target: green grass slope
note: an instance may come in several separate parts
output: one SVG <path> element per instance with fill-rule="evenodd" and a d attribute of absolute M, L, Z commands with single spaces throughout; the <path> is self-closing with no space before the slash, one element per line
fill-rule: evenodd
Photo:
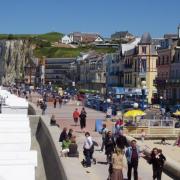
<path fill-rule="evenodd" d="M 44 47 L 42 48 L 37 48 L 34 50 L 35 56 L 40 57 L 45 56 L 49 58 L 60 58 L 64 57 L 65 58 L 76 57 L 80 55 L 80 52 L 87 52 L 93 50 L 99 53 L 112 53 L 116 51 L 116 49 L 112 48 L 104 48 L 88 47 L 71 48 L 66 48 L 50 47 Z"/>
<path fill-rule="evenodd" d="M 61 39 L 63 35 L 63 33 L 55 32 L 48 32 L 50 33 L 40 34 L 0 34 L 0 39 L 11 39 L 9 40 L 16 39 L 34 39 L 42 41 L 43 39 L 43 41 L 54 42 L 58 42 L 60 38 Z"/>

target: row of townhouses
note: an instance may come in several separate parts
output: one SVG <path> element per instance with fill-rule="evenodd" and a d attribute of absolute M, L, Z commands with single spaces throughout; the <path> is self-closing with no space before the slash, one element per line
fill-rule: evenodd
<path fill-rule="evenodd" d="M 72 85 L 73 81 L 78 88 L 97 90 L 100 93 L 106 95 L 111 92 L 112 88 L 118 87 L 124 89 L 130 93 L 135 92 L 138 94 L 142 93 L 142 89 L 145 89 L 148 101 L 150 104 L 155 97 L 162 99 L 167 103 L 175 103 L 180 102 L 180 29 L 179 25 L 177 34 L 165 34 L 163 38 L 151 38 L 150 33 L 144 33 L 141 38 L 137 37 L 133 38 L 130 42 L 121 45 L 116 53 L 106 54 L 100 54 L 93 51 L 83 54 L 76 58 L 44 58 L 44 60 L 39 60 L 38 70 L 32 71 L 32 68 L 26 68 L 26 75 L 25 79 L 27 83 L 45 84 L 49 82 L 67 86 Z"/>
<path fill-rule="evenodd" d="M 141 38 L 135 38 L 130 42 L 126 44 L 122 44 L 118 51 L 116 53 L 103 55 L 97 54 L 92 54 L 88 56 L 79 63 L 80 69 L 80 79 L 79 83 L 81 88 L 85 88 L 92 89 L 100 91 L 100 93 L 105 94 L 109 93 L 110 89 L 113 87 L 122 87 L 127 89 L 132 92 L 137 92 L 141 93 L 144 85 L 147 92 L 147 99 L 150 104 L 155 97 L 162 98 L 167 103 L 176 103 L 180 102 L 180 42 L 179 37 L 180 33 L 178 28 L 178 34 L 165 34 L 163 38 L 151 38 L 150 33 L 144 33 Z"/>
<path fill-rule="evenodd" d="M 74 32 L 63 36 L 61 40 L 61 43 L 66 44 L 76 43 L 77 44 L 82 43 L 87 44 L 91 43 L 100 44 L 105 43 L 109 43 L 113 41 L 123 42 L 127 42 L 133 39 L 135 37 L 132 34 L 127 31 L 119 31 L 121 32 L 117 32 L 111 35 L 111 38 L 105 38 L 100 35 L 101 34 L 95 33 L 90 33 Z"/>

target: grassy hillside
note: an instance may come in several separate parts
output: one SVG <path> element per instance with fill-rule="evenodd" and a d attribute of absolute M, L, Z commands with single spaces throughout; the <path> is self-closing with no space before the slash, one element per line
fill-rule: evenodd
<path fill-rule="evenodd" d="M 0 34 L 0 39 L 28 39 L 32 40 L 34 39 L 38 40 L 42 41 L 40 40 L 51 42 L 55 42 L 59 41 L 59 40 L 63 35 L 62 33 L 54 32 L 48 32 L 50 33 L 42 34 Z"/>
<path fill-rule="evenodd" d="M 36 38 L 49 41 L 50 42 L 57 42 L 62 38 L 63 34 L 62 33 L 54 32 L 49 32 L 51 33 L 41 34 L 36 36 Z"/>
<path fill-rule="evenodd" d="M 34 49 L 35 56 L 40 57 L 45 56 L 49 58 L 53 58 L 70 57 L 76 57 L 80 55 L 80 52 L 87 52 L 91 50 L 93 50 L 99 53 L 112 53 L 116 51 L 116 49 L 112 48 L 98 48 L 94 46 L 89 46 L 74 48 L 56 47 L 52 47 L 52 44 L 55 42 L 60 42 L 58 41 L 62 38 L 63 34 L 58 32 L 48 32 L 50 33 L 42 34 L 0 34 L 0 39 L 7 39 L 11 40 L 16 39 L 27 39 L 31 41 L 31 43 L 36 45 L 36 49 Z"/>
<path fill-rule="evenodd" d="M 55 57 L 53 58 L 58 58 L 65 57 L 63 58 L 72 57 L 76 57 L 80 55 L 80 52 L 87 52 L 91 50 L 94 50 L 99 53 L 112 53 L 116 51 L 116 49 L 112 48 L 104 48 L 88 47 L 71 48 L 66 48 L 50 47 L 42 47 L 44 48 L 39 48 L 35 49 L 35 51 L 34 52 L 37 57 L 40 57 L 45 56 L 49 58 Z"/>

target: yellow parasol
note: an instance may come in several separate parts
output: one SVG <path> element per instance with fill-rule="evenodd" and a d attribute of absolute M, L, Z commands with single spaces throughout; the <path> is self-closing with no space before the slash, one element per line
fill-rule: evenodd
<path fill-rule="evenodd" d="M 143 116 L 147 114 L 144 112 L 144 111 L 136 109 L 132 110 L 130 110 L 125 113 L 124 112 L 124 117 L 127 117 L 125 118 L 129 117 L 133 117 L 134 118 L 138 116 Z"/>
<path fill-rule="evenodd" d="M 180 111 L 177 110 L 174 114 L 173 112 L 173 115 L 178 116 L 180 116 Z"/>

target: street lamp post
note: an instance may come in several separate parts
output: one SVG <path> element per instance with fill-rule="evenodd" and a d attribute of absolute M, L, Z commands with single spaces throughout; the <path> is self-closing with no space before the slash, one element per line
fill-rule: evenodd
<path fill-rule="evenodd" d="M 163 98 L 164 97 L 160 96 L 160 108 L 164 107 L 163 106 Z"/>
<path fill-rule="evenodd" d="M 133 105 L 134 109 L 137 109 L 139 105 L 137 104 L 139 103 L 134 103 Z"/>
<path fill-rule="evenodd" d="M 109 98 L 106 100 L 107 104 L 107 112 L 106 116 L 107 118 L 111 118 L 112 114 L 112 110 L 110 105 L 111 101 L 111 99 Z"/>
<path fill-rule="evenodd" d="M 141 87 L 142 97 L 142 110 L 144 110 L 144 104 L 145 98 L 146 94 L 145 96 L 146 92 L 146 81 L 142 81 L 141 83 L 142 89 Z"/>

